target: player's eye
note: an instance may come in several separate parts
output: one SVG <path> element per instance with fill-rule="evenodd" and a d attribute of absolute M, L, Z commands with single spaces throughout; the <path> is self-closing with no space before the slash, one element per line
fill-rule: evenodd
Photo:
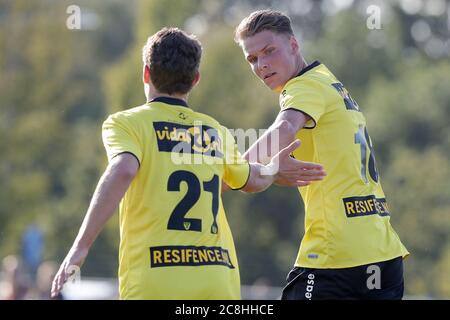
<path fill-rule="evenodd" d="M 268 48 L 265 50 L 266 55 L 267 54 L 270 54 L 276 49 L 272 47 Z"/>
<path fill-rule="evenodd" d="M 247 59 L 247 61 L 251 64 L 252 64 L 256 63 L 257 59 L 255 56 L 249 56 Z"/>

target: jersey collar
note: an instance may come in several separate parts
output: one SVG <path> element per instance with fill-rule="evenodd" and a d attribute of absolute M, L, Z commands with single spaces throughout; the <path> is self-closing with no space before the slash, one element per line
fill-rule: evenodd
<path fill-rule="evenodd" d="M 183 100 L 181 99 L 169 97 L 159 96 L 161 97 L 157 97 L 148 102 L 148 103 L 157 102 L 161 102 L 166 104 L 173 105 L 181 106 L 189 108 L 188 104 Z"/>
<path fill-rule="evenodd" d="M 296 77 L 298 77 L 309 71 L 314 68 L 320 65 L 321 64 L 320 61 L 316 60 L 315 61 L 308 65 L 299 72 Z"/>

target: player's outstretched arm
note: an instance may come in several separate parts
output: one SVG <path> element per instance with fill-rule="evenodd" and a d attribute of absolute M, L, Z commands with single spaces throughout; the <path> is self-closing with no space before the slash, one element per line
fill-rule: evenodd
<path fill-rule="evenodd" d="M 138 171 L 139 163 L 133 155 L 127 153 L 123 153 L 112 159 L 98 183 L 87 212 L 78 234 L 72 246 L 60 267 L 53 281 L 52 286 L 51 296 L 56 297 L 62 289 L 64 284 L 74 271 L 76 267 L 81 267 L 85 259 L 92 244 L 108 220 L 114 213 L 119 203 Z"/>
<path fill-rule="evenodd" d="M 255 162 L 263 164 L 269 163 L 278 152 L 289 145 L 295 138 L 296 133 L 303 128 L 306 122 L 312 118 L 300 112 L 293 110 L 285 110 L 280 112 L 273 124 L 268 129 L 242 156 L 251 163 Z M 302 170 L 295 174 L 301 174 L 300 181 L 313 181 L 322 180 L 325 175 L 324 169 L 321 165 L 308 162 L 299 161 L 295 163 L 300 167 L 300 163 L 303 163 Z M 292 168 L 288 167 L 285 171 L 282 165 L 276 177 L 275 184 L 283 186 L 292 186 L 291 177 L 292 179 Z"/>
<path fill-rule="evenodd" d="M 257 139 L 242 156 L 251 163 L 255 162 L 263 164 L 268 164 L 272 158 L 274 156 L 281 150 L 289 145 L 295 138 L 296 133 L 303 128 L 305 124 L 310 118 L 303 113 L 293 110 L 285 110 L 280 112 L 271 126 L 266 130 L 262 136 Z"/>
<path fill-rule="evenodd" d="M 250 176 L 246 185 L 241 190 L 245 192 L 259 192 L 264 190 L 277 180 L 282 173 L 285 177 L 285 185 L 295 187 L 310 185 L 311 181 L 322 180 L 325 175 L 325 172 L 321 170 L 321 166 L 316 164 L 299 161 L 291 157 L 290 155 L 294 150 L 300 146 L 300 141 L 297 139 L 280 151 L 273 157 L 268 165 L 264 165 L 257 163 L 250 163 Z M 305 176 L 305 172 L 311 172 L 316 171 L 319 173 L 312 174 Z"/>

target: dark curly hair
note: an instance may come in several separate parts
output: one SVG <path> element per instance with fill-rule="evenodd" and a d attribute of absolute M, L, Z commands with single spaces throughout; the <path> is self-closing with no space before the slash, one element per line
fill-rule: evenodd
<path fill-rule="evenodd" d="M 188 92 L 192 89 L 193 82 L 198 71 L 201 59 L 202 49 L 200 42 L 193 35 L 189 35 L 185 32 L 177 28 L 163 28 L 155 34 L 148 38 L 147 42 L 143 49 L 143 61 L 149 67 L 151 80 L 156 89 L 161 93 L 174 94 L 184 94 Z"/>

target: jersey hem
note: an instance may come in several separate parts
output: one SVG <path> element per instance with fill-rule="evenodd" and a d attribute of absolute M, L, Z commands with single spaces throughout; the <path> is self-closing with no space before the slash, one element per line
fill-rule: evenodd
<path fill-rule="evenodd" d="M 247 184 L 249 180 L 251 171 L 251 167 L 249 162 L 247 162 L 247 163 L 249 167 L 247 179 L 246 178 L 245 182 L 241 187 L 237 188 L 232 188 L 230 187 L 231 190 L 236 191 L 243 189 Z"/>
<path fill-rule="evenodd" d="M 317 125 L 317 123 L 315 119 L 311 115 L 304 111 L 296 108 L 297 107 L 289 107 L 287 108 L 282 110 L 281 112 L 288 110 L 292 110 L 295 111 L 300 112 L 309 117 L 310 117 L 310 120 L 312 120 L 313 124 L 312 128 L 311 126 L 304 126 L 303 129 L 314 129 Z M 308 119 L 307 123 L 309 121 Z M 304 124 L 306 125 L 306 123 Z"/>
<path fill-rule="evenodd" d="M 370 264 L 382 262 L 394 259 L 400 257 L 403 259 L 407 258 L 410 254 L 411 253 L 408 252 L 404 253 L 398 253 L 391 256 L 384 257 L 382 258 L 376 258 L 364 261 L 365 262 L 357 262 L 349 264 L 342 264 L 331 266 L 327 264 L 322 265 L 302 264 L 296 263 L 295 262 L 294 267 L 306 268 L 317 269 L 340 269 L 349 268 L 367 265 Z"/>
<path fill-rule="evenodd" d="M 124 151 L 119 153 L 118 153 L 114 155 L 111 159 L 111 160 L 118 156 L 122 154 L 129 154 L 135 157 L 135 158 L 138 162 L 140 168 L 141 163 L 139 159 L 133 152 L 128 151 Z"/>

